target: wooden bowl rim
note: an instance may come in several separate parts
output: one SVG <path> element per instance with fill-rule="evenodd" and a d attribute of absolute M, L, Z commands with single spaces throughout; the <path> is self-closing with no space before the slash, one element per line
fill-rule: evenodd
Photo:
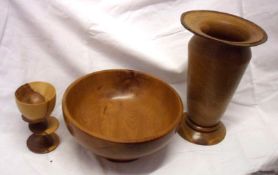
<path fill-rule="evenodd" d="M 24 105 L 27 106 L 37 106 L 49 103 L 52 100 L 56 98 L 56 90 L 55 88 L 51 83 L 42 81 L 31 81 L 33 82 L 29 82 L 25 83 L 16 89 L 15 93 L 14 91 L 15 98 L 18 104 Z M 52 92 L 54 92 L 52 96 L 51 97 L 51 98 L 45 100 L 45 101 L 38 103 L 33 104 L 29 103 L 23 102 L 17 98 L 17 95 L 16 95 L 19 90 L 24 86 L 30 84 L 36 84 L 34 83 L 39 83 L 44 84 L 52 88 L 53 88 L 54 91 Z"/>
<path fill-rule="evenodd" d="M 267 41 L 268 37 L 266 32 L 259 26 L 253 22 L 239 16 L 238 16 L 228 13 L 218 11 L 210 10 L 192 10 L 182 13 L 182 14 L 180 18 L 181 23 L 184 27 L 185 28 L 198 36 L 213 40 L 226 44 L 236 46 L 247 47 L 256 46 L 263 43 Z M 187 24 L 186 17 L 190 15 L 194 16 L 195 15 L 201 14 L 202 13 L 207 13 L 216 14 L 220 15 L 224 17 L 226 16 L 231 17 L 239 21 L 243 22 L 251 28 L 252 28 L 252 30 L 256 32 L 261 33 L 262 37 L 259 39 L 251 42 L 247 40 L 248 41 L 232 41 L 216 38 L 199 31 L 199 30 L 192 26 Z"/>
<path fill-rule="evenodd" d="M 182 121 L 183 115 L 183 104 L 181 99 L 177 92 L 169 85 L 160 79 L 148 74 L 139 71 L 127 69 L 109 69 L 105 70 L 102 70 L 90 73 L 77 79 L 69 85 L 64 93 L 62 103 L 62 109 L 64 113 L 64 117 L 65 121 L 71 123 L 80 130 L 88 135 L 105 141 L 117 143 L 137 143 L 146 142 L 161 138 L 162 137 L 166 135 L 179 126 Z M 70 90 L 77 84 L 82 80 L 95 75 L 110 72 L 129 72 L 127 71 L 132 71 L 136 73 L 141 75 L 146 76 L 156 81 L 158 81 L 166 86 L 174 93 L 177 98 L 178 102 L 179 110 L 178 116 L 176 118 L 168 127 L 157 134 L 152 136 L 140 139 L 125 139 L 127 140 L 119 139 L 109 138 L 97 133 L 94 133 L 84 127 L 73 118 L 70 113 L 68 109 L 66 104 L 66 100 Z"/>

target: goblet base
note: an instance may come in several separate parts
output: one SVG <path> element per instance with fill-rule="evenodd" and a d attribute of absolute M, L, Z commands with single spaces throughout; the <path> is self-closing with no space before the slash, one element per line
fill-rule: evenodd
<path fill-rule="evenodd" d="M 39 154 L 48 153 L 56 149 L 60 142 L 59 136 L 57 134 L 53 133 L 49 135 L 41 135 L 33 134 L 28 138 L 27 142 L 27 146 L 29 149 L 31 151 L 35 153 L 41 153 Z"/>
<path fill-rule="evenodd" d="M 217 125 L 210 127 L 206 127 L 200 126 L 194 123 L 188 118 L 186 113 L 184 113 L 185 118 L 181 125 L 181 126 L 178 132 L 181 137 L 190 142 L 193 143 L 201 145 L 212 145 L 216 144 L 220 142 L 224 139 L 226 134 L 226 130 L 224 124 L 221 122 L 220 121 Z"/>

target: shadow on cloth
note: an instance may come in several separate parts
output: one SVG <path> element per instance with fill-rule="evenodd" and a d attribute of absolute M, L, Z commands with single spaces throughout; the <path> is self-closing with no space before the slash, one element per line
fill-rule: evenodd
<path fill-rule="evenodd" d="M 263 165 L 262 166 L 258 171 L 250 173 L 249 175 L 278 175 L 278 158 L 274 159 L 273 159 L 269 161 Z"/>
<path fill-rule="evenodd" d="M 145 157 L 140 158 L 134 161 L 122 163 L 117 162 L 113 162 L 100 157 L 97 157 L 97 158 L 106 169 L 108 169 L 114 173 L 127 174 L 148 174 L 158 169 L 162 166 L 164 162 L 167 158 L 169 151 L 168 152 L 169 147 L 166 146 L 166 147 L 162 149 L 157 152 Z"/>
<path fill-rule="evenodd" d="M 146 61 L 140 58 L 140 55 L 137 55 L 132 53 L 126 52 L 127 51 L 120 47 L 117 47 L 115 44 L 111 43 L 104 42 L 100 40 L 97 41 L 93 39 L 92 39 L 88 41 L 90 47 L 105 55 L 105 57 L 113 59 L 115 59 L 120 63 L 125 66 L 132 69 L 150 73 L 170 83 L 175 83 L 184 81 L 186 72 L 186 68 L 185 70 L 184 68 L 182 72 L 177 72 L 166 70 L 163 69 L 156 65 Z"/>
<path fill-rule="evenodd" d="M 80 150 L 77 152 L 79 152 L 78 156 L 83 156 L 78 159 L 83 166 L 84 168 L 91 169 L 92 172 L 94 172 L 96 167 L 95 168 L 96 160 L 102 168 L 103 173 L 109 173 L 106 171 L 117 174 L 117 173 L 122 174 L 148 174 L 154 171 L 155 171 L 161 167 L 167 158 L 169 151 L 167 146 L 164 148 L 148 156 L 140 158 L 134 161 L 128 162 L 113 162 L 95 155 L 81 146 L 76 143 L 77 144 L 76 149 Z"/>

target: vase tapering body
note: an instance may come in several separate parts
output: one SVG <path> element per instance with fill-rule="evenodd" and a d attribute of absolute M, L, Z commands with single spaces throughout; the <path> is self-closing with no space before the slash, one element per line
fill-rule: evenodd
<path fill-rule="evenodd" d="M 185 119 L 178 133 L 185 139 L 196 144 L 207 145 L 212 145 L 218 143 L 224 139 L 226 131 L 225 126 L 219 121 L 224 113 L 228 104 L 232 97 L 251 58 L 251 46 L 258 45 L 266 41 L 267 36 L 263 29 L 251 22 L 242 18 L 232 15 L 220 12 L 212 11 L 204 11 L 192 11 L 186 12 L 182 15 L 181 20 L 183 26 L 195 34 L 189 42 L 188 50 L 187 99 L 187 111 L 185 114 Z"/>

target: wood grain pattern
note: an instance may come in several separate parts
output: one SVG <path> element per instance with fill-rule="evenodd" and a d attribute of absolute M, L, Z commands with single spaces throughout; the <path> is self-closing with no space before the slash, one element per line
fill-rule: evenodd
<path fill-rule="evenodd" d="M 177 93 L 172 88 L 162 81 L 150 76 L 136 71 L 126 70 L 109 70 L 92 73 L 76 81 L 66 90 L 63 100 L 63 107 L 64 117 L 68 127 L 73 136 L 83 145 L 102 157 L 119 160 L 129 160 L 138 158 L 151 153 L 164 146 L 168 140 L 174 133 L 180 123 L 182 118 L 183 108 L 182 103 Z"/>
<path fill-rule="evenodd" d="M 18 88 L 15 93 L 16 101 L 16 103 L 19 109 L 26 119 L 26 120 L 31 121 L 35 120 L 37 121 L 41 120 L 41 121 L 45 119 L 45 117 L 51 115 L 49 114 L 53 111 L 56 101 L 56 97 L 55 88 L 51 85 L 47 83 L 43 82 L 30 82 L 32 83 L 27 83 Z"/>
<path fill-rule="evenodd" d="M 250 47 L 260 44 L 266 41 L 267 37 L 266 33 L 260 27 L 253 23 L 239 17 L 224 13 L 212 11 L 190 11 L 182 14 L 181 21 L 185 28 L 191 31 L 195 34 L 191 39 L 188 47 L 189 51 L 188 58 L 188 76 L 187 92 L 188 110 L 185 115 L 185 119 L 179 132 L 182 137 L 194 143 L 204 145 L 210 145 L 218 143 L 224 139 L 226 130 L 220 119 L 232 97 L 251 58 L 251 52 Z"/>
<path fill-rule="evenodd" d="M 18 88 L 15 93 L 16 103 L 19 109 L 22 114 L 22 119 L 29 123 L 29 129 L 34 133 L 27 140 L 27 146 L 32 152 L 39 153 L 47 153 L 53 151 L 59 144 L 59 137 L 54 133 L 57 129 L 59 127 L 59 123 L 57 119 L 49 116 L 53 110 L 55 105 L 56 99 L 56 94 L 54 86 L 48 83 L 44 82 L 31 82 L 23 85 Z"/>

